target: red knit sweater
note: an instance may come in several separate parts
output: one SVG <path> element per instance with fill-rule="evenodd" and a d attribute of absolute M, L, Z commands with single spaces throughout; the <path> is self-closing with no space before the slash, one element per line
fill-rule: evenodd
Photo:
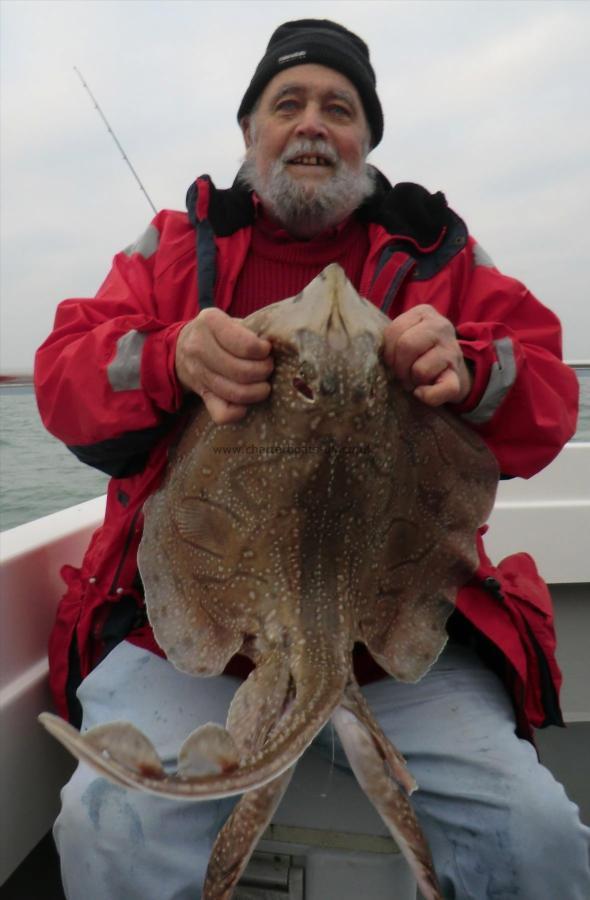
<path fill-rule="evenodd" d="M 310 241 L 296 240 L 264 214 L 262 208 L 258 205 L 256 222 L 253 228 L 250 249 L 236 286 L 230 312 L 232 316 L 243 318 L 263 306 L 297 294 L 330 263 L 337 262 L 342 266 L 351 282 L 358 288 L 362 270 L 369 248 L 367 227 L 352 217 Z"/>

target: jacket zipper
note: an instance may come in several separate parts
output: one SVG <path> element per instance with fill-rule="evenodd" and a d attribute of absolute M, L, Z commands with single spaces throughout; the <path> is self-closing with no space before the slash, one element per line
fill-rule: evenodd
<path fill-rule="evenodd" d="M 416 260 L 410 256 L 399 268 L 392 280 L 387 290 L 381 305 L 381 310 L 385 315 L 389 316 L 389 312 L 393 303 L 408 275 L 412 272 L 416 265 Z"/>
<path fill-rule="evenodd" d="M 141 513 L 142 507 L 139 507 L 135 512 L 131 521 L 126 537 L 122 553 L 109 592 L 109 594 L 117 593 L 118 587 L 117 582 L 118 582 L 132 542 L 138 517 Z"/>

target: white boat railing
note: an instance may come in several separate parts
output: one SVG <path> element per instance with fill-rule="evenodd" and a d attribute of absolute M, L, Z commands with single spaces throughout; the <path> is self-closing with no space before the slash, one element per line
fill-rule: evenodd
<path fill-rule="evenodd" d="M 550 584 L 573 583 L 590 583 L 590 554 L 587 543 L 590 532 L 590 442 L 573 442 L 566 445 L 556 459 L 547 467 L 529 480 L 517 478 L 501 482 L 494 510 L 489 521 L 490 528 L 486 540 L 487 551 L 495 563 L 512 553 L 524 550 L 533 556 L 544 579 Z"/>
<path fill-rule="evenodd" d="M 65 589 L 58 571 L 64 563 L 79 564 L 92 532 L 100 523 L 104 514 L 104 496 L 0 533 L 0 809 L 0 885 L 48 831 L 58 810 L 59 790 L 72 768 L 72 761 L 37 723 L 37 716 L 42 710 L 52 708 L 48 687 L 47 641 L 57 604 Z"/>

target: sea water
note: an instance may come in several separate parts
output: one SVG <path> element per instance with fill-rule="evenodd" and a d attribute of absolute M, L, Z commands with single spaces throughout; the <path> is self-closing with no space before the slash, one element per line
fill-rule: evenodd
<path fill-rule="evenodd" d="M 45 430 L 40 420 L 32 387 L 28 385 L 0 386 L 0 530 L 5 530 L 105 493 L 108 479 L 106 475 L 79 462 L 67 448 Z M 575 440 L 590 441 L 590 367 L 576 369 L 581 388 L 580 418 Z"/>
<path fill-rule="evenodd" d="M 0 394 L 0 530 L 5 530 L 105 493 L 108 476 L 83 464 L 59 441 L 46 431 L 40 419 L 32 386 L 1 386 Z"/>

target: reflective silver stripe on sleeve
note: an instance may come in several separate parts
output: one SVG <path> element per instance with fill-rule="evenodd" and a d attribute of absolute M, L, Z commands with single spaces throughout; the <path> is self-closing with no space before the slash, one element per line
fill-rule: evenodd
<path fill-rule="evenodd" d="M 140 254 L 143 258 L 147 259 L 156 252 L 159 242 L 160 233 L 153 224 L 150 224 L 140 237 L 132 244 L 125 248 L 123 251 L 127 256 L 131 256 L 134 252 Z"/>
<path fill-rule="evenodd" d="M 120 337 L 117 343 L 117 349 L 114 357 L 107 367 L 108 380 L 113 391 L 116 392 L 139 389 L 141 385 L 140 375 L 143 346 L 147 335 L 133 329 Z"/>
<path fill-rule="evenodd" d="M 495 265 L 492 259 L 479 243 L 475 243 L 473 247 L 473 256 L 474 266 L 479 266 L 491 268 L 495 268 Z"/>
<path fill-rule="evenodd" d="M 461 416 L 465 421 L 475 424 L 482 424 L 489 421 L 493 416 L 516 379 L 517 370 L 512 339 L 507 337 L 494 341 L 497 360 L 492 366 L 488 384 L 478 406 L 470 412 L 466 413 Z"/>

